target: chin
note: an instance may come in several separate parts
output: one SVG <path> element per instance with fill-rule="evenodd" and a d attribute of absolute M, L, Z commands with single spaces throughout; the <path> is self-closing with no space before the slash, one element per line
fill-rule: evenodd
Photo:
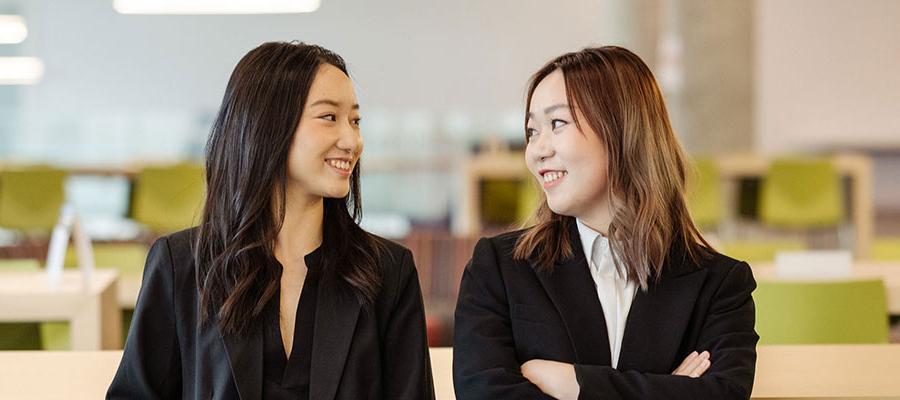
<path fill-rule="evenodd" d="M 326 191 L 322 196 L 322 197 L 327 198 L 343 198 L 349 195 L 349 188 L 344 188 L 342 189 L 337 189 Z"/>
<path fill-rule="evenodd" d="M 559 215 L 570 216 L 572 215 L 572 211 L 570 205 L 565 202 L 559 201 L 552 201 L 548 199 L 547 203 L 550 210 L 554 213 Z"/>

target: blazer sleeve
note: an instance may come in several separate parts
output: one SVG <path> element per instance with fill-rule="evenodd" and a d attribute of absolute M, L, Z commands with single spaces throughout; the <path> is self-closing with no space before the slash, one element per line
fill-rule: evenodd
<path fill-rule="evenodd" d="M 455 315 L 453 374 L 456 397 L 461 400 L 478 399 L 552 399 L 521 374 L 511 327 L 508 303 L 495 249 L 489 239 L 482 238 L 476 245 L 473 256 L 466 268 L 462 278 Z"/>
<path fill-rule="evenodd" d="M 176 330 L 174 299 L 174 273 L 172 259 L 167 238 L 161 238 L 154 243 L 150 249 L 143 273 L 142 284 L 120 365 L 106 395 L 107 399 L 181 399 L 182 391 L 180 354 Z"/>
<path fill-rule="evenodd" d="M 408 250 L 404 250 L 401 261 L 399 279 L 394 283 L 395 287 L 396 299 L 390 313 L 384 340 L 383 364 L 384 369 L 384 399 L 423 399 L 431 400 L 435 397 L 426 331 L 424 307 L 420 286 L 412 256 Z"/>
<path fill-rule="evenodd" d="M 714 295 L 698 341 L 698 351 L 709 350 L 711 365 L 704 375 L 699 378 L 657 374 L 646 374 L 633 371 L 619 371 L 607 366 L 575 365 L 576 376 L 581 388 L 579 399 L 711 399 L 750 399 L 754 378 L 756 358 L 756 345 L 759 338 L 754 329 L 755 319 L 755 309 L 751 294 L 756 287 L 749 265 L 740 261 L 731 267 Z"/>

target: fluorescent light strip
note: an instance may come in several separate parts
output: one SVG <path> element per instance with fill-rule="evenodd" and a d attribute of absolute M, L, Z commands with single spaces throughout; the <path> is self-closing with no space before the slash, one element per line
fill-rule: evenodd
<path fill-rule="evenodd" d="M 33 57 L 0 57 L 0 85 L 29 85 L 38 83 L 41 79 L 43 75 L 44 69 L 43 63 L 38 59 Z"/>
<path fill-rule="evenodd" d="M 319 8 L 320 0 L 113 0 L 113 6 L 116 11 L 122 14 L 265 14 L 304 13 L 313 12 Z"/>
<path fill-rule="evenodd" d="M 14 44 L 21 43 L 26 38 L 28 34 L 24 19 L 20 16 L 16 15 L 0 15 L 0 44 Z"/>

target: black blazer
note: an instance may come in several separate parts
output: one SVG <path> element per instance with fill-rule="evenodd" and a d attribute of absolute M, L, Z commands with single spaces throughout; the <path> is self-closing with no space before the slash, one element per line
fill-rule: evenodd
<path fill-rule="evenodd" d="M 751 294 L 756 285 L 748 264 L 717 254 L 699 266 L 689 263 L 676 251 L 671 253 L 658 284 L 651 283 L 647 292 L 638 290 L 629 312 L 617 369 L 612 368 L 604 316 L 582 247 L 576 225 L 572 223 L 568 233 L 574 247 L 574 257 L 556 264 L 552 274 L 535 272 L 532 262 L 512 260 L 514 245 L 524 231 L 513 232 L 479 241 L 463 275 L 455 317 L 453 372 L 457 399 L 550 399 L 520 374 L 520 365 L 531 359 L 549 359 L 573 364 L 581 390 L 580 399 L 749 399 L 753 384 L 758 336 L 754 330 L 755 312 Z M 711 355 L 711 367 L 701 378 L 693 378 L 670 375 L 690 352 L 708 350 Z"/>
<path fill-rule="evenodd" d="M 199 324 L 199 297 L 191 251 L 191 237 L 196 231 L 187 230 L 162 238 L 151 247 L 144 272 L 142 285 L 122 360 L 106 397 L 112 399 L 227 399 L 260 400 L 262 387 L 263 343 L 261 327 L 257 326 L 246 339 L 221 334 L 215 323 Z M 383 289 L 373 306 L 364 309 L 354 297 L 339 294 L 333 280 L 323 279 L 319 286 L 310 378 L 310 399 L 434 399 L 421 292 L 411 253 L 406 248 L 380 238 L 390 250 L 381 261 L 384 271 Z"/>

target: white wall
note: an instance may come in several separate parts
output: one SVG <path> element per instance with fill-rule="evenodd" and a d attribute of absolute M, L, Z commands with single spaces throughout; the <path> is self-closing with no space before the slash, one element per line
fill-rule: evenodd
<path fill-rule="evenodd" d="M 87 151 L 99 145 L 113 148 L 115 153 L 125 156 L 150 156 L 172 150 L 171 146 L 199 146 L 198 137 L 182 144 L 184 136 L 204 136 L 233 66 L 244 53 L 264 41 L 297 39 L 323 45 L 345 57 L 358 84 L 364 111 L 391 110 L 393 116 L 374 125 L 387 129 L 407 124 L 416 129 L 424 124 L 413 121 L 464 115 L 462 125 L 483 123 L 482 130 L 502 129 L 512 121 L 519 130 L 521 101 L 527 77 L 550 57 L 591 44 L 621 40 L 623 6 L 616 1 L 581 0 L 549 3 L 508 0 L 417 1 L 413 0 L 323 0 L 320 10 L 310 14 L 254 16 L 137 16 L 116 14 L 111 6 L 112 0 L 19 0 L 18 5 L 29 25 L 30 37 L 22 45 L 23 53 L 43 58 L 47 72 L 41 84 L 23 89 L 20 108 L 25 119 L 15 141 L 23 155 L 40 154 L 49 142 Z M 132 149 L 130 141 L 170 141 L 168 149 L 160 145 Z M 66 158 L 66 154 L 55 154 L 54 159 Z"/>
<path fill-rule="evenodd" d="M 842 147 L 864 147 L 887 146 L 900 149 L 900 0 L 756 0 L 756 148 L 767 153 L 814 150 Z"/>

